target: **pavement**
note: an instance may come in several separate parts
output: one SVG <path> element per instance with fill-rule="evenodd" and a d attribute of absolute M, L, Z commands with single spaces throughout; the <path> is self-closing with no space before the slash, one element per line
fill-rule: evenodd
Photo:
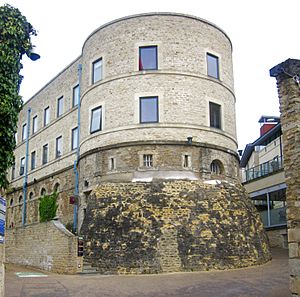
<path fill-rule="evenodd" d="M 97 274 L 81 275 L 62 275 L 50 273 L 25 267 L 8 264 L 6 268 L 5 286 L 6 292 L 5 297 L 251 297 L 290 297 L 289 286 L 288 263 L 288 251 L 281 249 L 276 249 L 272 250 L 273 258 L 271 261 L 263 265 L 252 267 L 232 270 L 203 272 L 174 273 L 154 275 L 101 275 Z"/>

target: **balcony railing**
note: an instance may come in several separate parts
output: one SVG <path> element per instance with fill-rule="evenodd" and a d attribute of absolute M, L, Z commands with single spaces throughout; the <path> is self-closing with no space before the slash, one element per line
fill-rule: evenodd
<path fill-rule="evenodd" d="M 267 162 L 263 163 L 259 165 L 246 170 L 243 182 L 248 182 L 255 179 L 263 177 L 276 172 L 282 169 L 283 167 L 283 161 L 282 157 L 277 157 Z"/>

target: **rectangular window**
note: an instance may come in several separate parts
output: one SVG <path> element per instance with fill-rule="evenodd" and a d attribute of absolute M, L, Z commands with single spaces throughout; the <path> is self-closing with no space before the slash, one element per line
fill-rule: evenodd
<path fill-rule="evenodd" d="M 157 46 L 142 46 L 144 47 L 139 47 L 139 70 L 156 70 L 158 69 L 157 62 Z"/>
<path fill-rule="evenodd" d="M 78 146 L 78 127 L 76 127 L 72 129 L 72 138 L 71 149 L 73 150 L 77 148 Z"/>
<path fill-rule="evenodd" d="M 102 79 L 102 58 L 99 59 L 94 62 L 93 61 L 92 68 L 92 82 L 93 84 Z"/>
<path fill-rule="evenodd" d="M 158 122 L 158 97 L 141 97 L 140 100 L 140 123 L 153 123 Z"/>
<path fill-rule="evenodd" d="M 33 117 L 32 128 L 32 134 L 36 133 L 38 129 L 38 117 L 36 116 Z"/>
<path fill-rule="evenodd" d="M 153 155 L 151 154 L 146 154 L 144 155 L 143 156 L 143 166 L 146 167 L 153 167 Z"/>
<path fill-rule="evenodd" d="M 210 122 L 210 126 L 216 128 L 221 129 L 221 107 L 220 105 L 215 103 L 209 102 L 209 106 Z"/>
<path fill-rule="evenodd" d="M 72 105 L 72 107 L 77 106 L 79 101 L 79 85 L 76 85 L 73 89 Z"/>
<path fill-rule="evenodd" d="M 93 109 L 92 108 L 91 115 L 91 123 L 90 132 L 93 133 L 101 130 L 102 112 L 102 107 L 100 106 Z"/>
<path fill-rule="evenodd" d="M 186 168 L 190 168 L 191 166 L 191 156 L 186 154 L 184 155 L 183 156 L 183 167 Z"/>
<path fill-rule="evenodd" d="M 22 129 L 22 141 L 26 140 L 27 136 L 27 124 L 23 124 Z"/>
<path fill-rule="evenodd" d="M 25 157 L 22 157 L 20 161 L 20 175 L 21 177 L 24 173 L 25 169 Z"/>
<path fill-rule="evenodd" d="M 58 137 L 56 139 L 56 158 L 60 157 L 62 154 L 62 136 Z"/>
<path fill-rule="evenodd" d="M 47 144 L 43 146 L 42 159 L 42 163 L 43 165 L 47 163 L 48 161 L 48 144 Z"/>
<path fill-rule="evenodd" d="M 50 121 L 50 110 L 49 105 L 48 107 L 44 109 L 44 126 L 48 125 Z"/>
<path fill-rule="evenodd" d="M 31 154 L 31 170 L 35 169 L 36 167 L 36 153 L 34 150 Z"/>
<path fill-rule="evenodd" d="M 109 160 L 109 170 L 115 170 L 116 168 L 116 161 L 114 157 L 111 157 Z"/>
<path fill-rule="evenodd" d="M 12 180 L 15 179 L 15 161 L 12 166 L 12 173 L 11 178 Z"/>
<path fill-rule="evenodd" d="M 219 79 L 219 59 L 218 57 L 211 54 L 207 53 L 207 75 L 214 78 Z"/>
<path fill-rule="evenodd" d="M 57 117 L 60 117 L 63 113 L 63 97 L 60 97 L 57 101 Z"/>

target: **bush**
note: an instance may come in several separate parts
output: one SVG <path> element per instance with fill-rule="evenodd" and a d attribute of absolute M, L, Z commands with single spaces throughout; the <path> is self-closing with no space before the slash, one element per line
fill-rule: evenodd
<path fill-rule="evenodd" d="M 40 222 L 46 222 L 51 220 L 56 216 L 56 212 L 58 207 L 57 200 L 58 194 L 59 193 L 55 192 L 49 195 L 45 195 L 40 198 L 39 209 L 40 218 Z"/>

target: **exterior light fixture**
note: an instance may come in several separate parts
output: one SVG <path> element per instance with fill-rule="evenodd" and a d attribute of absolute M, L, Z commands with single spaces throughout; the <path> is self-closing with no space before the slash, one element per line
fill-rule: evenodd
<path fill-rule="evenodd" d="M 36 54 L 35 47 L 34 45 L 32 49 L 30 52 L 27 56 L 33 61 L 35 61 L 41 58 L 40 57 L 40 56 L 37 52 Z"/>
<path fill-rule="evenodd" d="M 190 145 L 192 144 L 193 137 L 189 136 L 188 138 L 187 136 L 187 144 Z"/>

